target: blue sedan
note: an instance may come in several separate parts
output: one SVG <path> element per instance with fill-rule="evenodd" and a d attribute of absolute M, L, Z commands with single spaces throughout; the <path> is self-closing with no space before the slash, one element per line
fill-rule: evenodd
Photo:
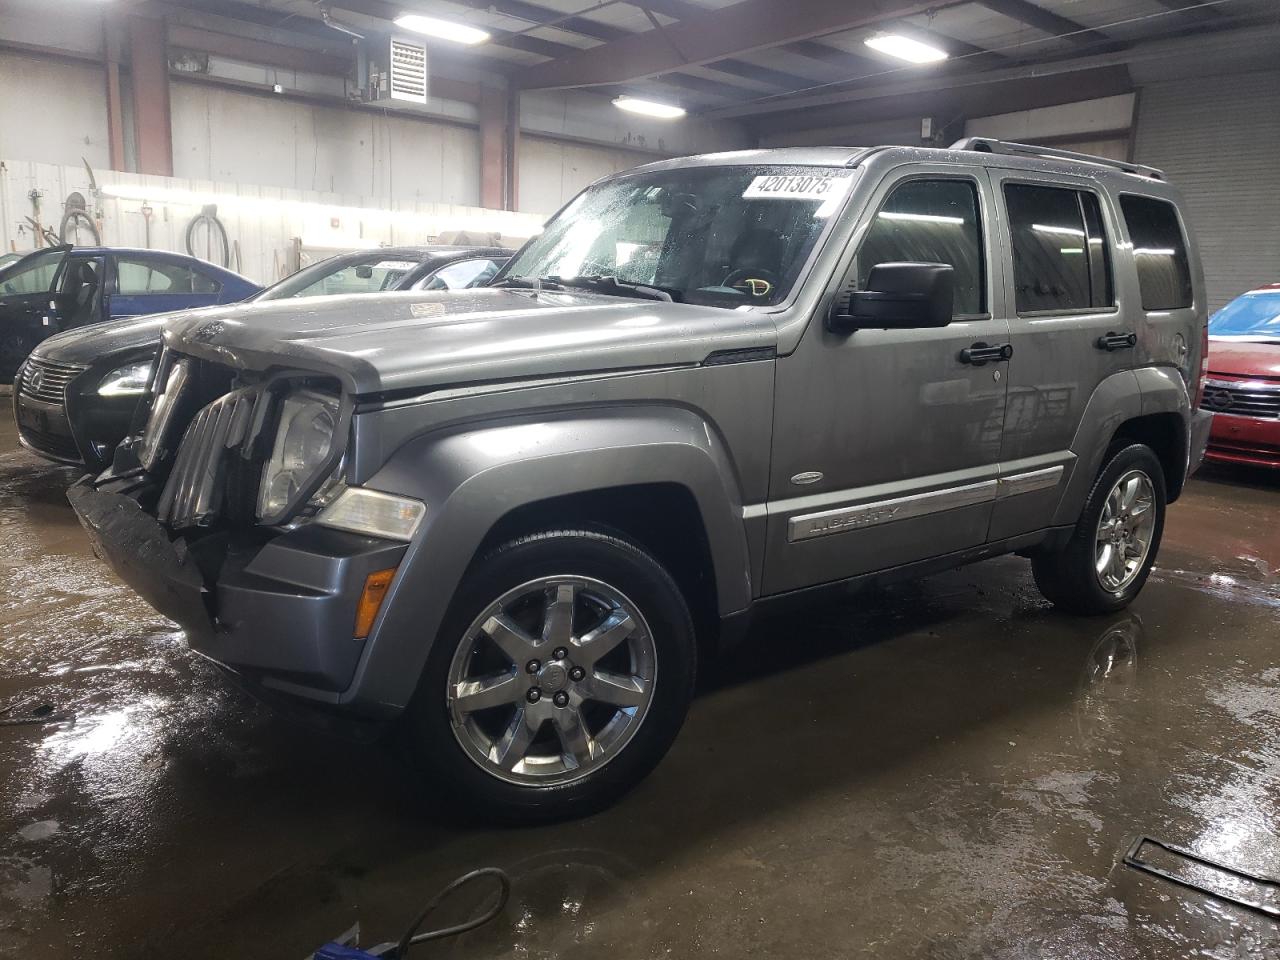
<path fill-rule="evenodd" d="M 109 320 L 240 301 L 259 292 L 261 287 L 241 275 L 193 257 L 160 251 L 139 249 L 74 247 L 66 245 L 40 249 L 0 267 L 0 383 L 10 382 L 23 360 L 39 342 L 56 333 Z"/>

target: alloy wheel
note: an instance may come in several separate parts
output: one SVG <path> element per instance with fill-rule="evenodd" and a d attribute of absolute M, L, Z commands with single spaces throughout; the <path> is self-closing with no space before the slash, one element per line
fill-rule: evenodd
<path fill-rule="evenodd" d="M 1150 550 L 1156 524 L 1155 489 L 1150 477 L 1142 470 L 1135 469 L 1124 473 L 1113 486 L 1103 506 L 1096 533 L 1095 570 L 1099 584 L 1108 592 L 1117 593 L 1129 586 L 1141 572 Z"/>
<path fill-rule="evenodd" d="M 496 778 L 522 785 L 561 785 L 585 777 L 619 754 L 633 736 L 649 711 L 658 661 L 652 634 L 637 606 L 618 589 L 597 579 L 552 575 L 524 583 L 494 600 L 476 617 L 454 655 L 448 672 L 446 698 L 454 735 L 468 757 Z"/>

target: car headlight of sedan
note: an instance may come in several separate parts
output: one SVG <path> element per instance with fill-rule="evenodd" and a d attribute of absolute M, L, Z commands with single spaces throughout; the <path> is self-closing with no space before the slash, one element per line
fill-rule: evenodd
<path fill-rule="evenodd" d="M 154 360 L 150 358 L 130 363 L 113 370 L 104 377 L 97 388 L 97 394 L 104 397 L 139 396 L 146 392 L 151 377 Z"/>
<path fill-rule="evenodd" d="M 264 468 L 259 491 L 258 516 L 265 523 L 279 522 L 304 489 L 313 483 L 328 461 L 334 444 L 335 432 L 339 417 L 339 399 L 335 396 L 311 390 L 302 390 L 285 397 L 282 403 L 279 425 L 271 457 Z"/>

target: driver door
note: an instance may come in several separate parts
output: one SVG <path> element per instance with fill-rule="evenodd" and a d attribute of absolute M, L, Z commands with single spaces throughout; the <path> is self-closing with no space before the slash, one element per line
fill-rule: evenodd
<path fill-rule="evenodd" d="M 826 330 L 825 317 L 814 316 L 795 353 L 777 361 L 774 439 L 769 496 L 763 592 L 777 593 L 846 578 L 976 547 L 985 542 L 996 494 L 1004 416 L 1007 361 L 969 362 L 961 353 L 979 344 L 995 348 L 1009 344 L 1010 330 L 1003 311 L 1003 286 L 992 250 L 994 204 L 984 169 L 915 163 L 896 170 L 877 188 L 846 260 L 841 288 L 864 289 L 871 268 L 880 263 L 909 261 L 949 263 L 955 270 L 955 313 L 950 326 L 921 329 L 861 329 L 843 336 Z"/>
<path fill-rule="evenodd" d="M 61 329 L 58 323 L 58 307 L 55 292 L 65 272 L 64 267 L 69 244 L 36 251 L 7 266 L 0 281 L 0 381 L 9 382 L 19 366 L 38 343 Z"/>

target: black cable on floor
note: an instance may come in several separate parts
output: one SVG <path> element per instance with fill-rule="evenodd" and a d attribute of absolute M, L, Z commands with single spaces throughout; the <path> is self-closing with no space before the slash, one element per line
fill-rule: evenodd
<path fill-rule="evenodd" d="M 510 877 L 500 868 L 484 867 L 470 872 L 458 878 L 445 887 L 428 902 L 403 935 L 391 956 L 398 960 L 403 960 L 408 954 L 410 947 L 416 944 L 455 936 L 475 929 L 493 920 L 505 907 L 511 891 Z M 486 912 L 457 925 L 419 933 L 417 932 L 428 917 L 444 901 L 458 890 L 484 877 L 491 877 L 497 880 L 499 887 L 497 900 Z"/>

